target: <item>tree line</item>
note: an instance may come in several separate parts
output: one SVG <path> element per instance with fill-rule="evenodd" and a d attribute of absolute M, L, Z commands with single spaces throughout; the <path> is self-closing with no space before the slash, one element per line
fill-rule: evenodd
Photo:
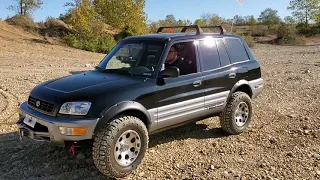
<path fill-rule="evenodd" d="M 72 31 L 65 37 L 69 45 L 75 47 L 92 51 L 104 52 L 108 52 L 115 42 L 127 36 L 136 35 L 152 32 L 156 32 L 159 26 L 188 25 L 196 24 L 201 26 L 214 25 L 223 25 L 228 27 L 232 25 L 239 26 L 245 26 L 264 25 L 270 28 L 275 25 L 283 23 L 293 25 L 302 26 L 306 28 L 313 24 L 320 26 L 320 0 L 291 0 L 287 9 L 292 11 L 292 16 L 288 16 L 281 19 L 276 9 L 266 8 L 260 15 L 257 19 L 253 15 L 247 16 L 241 16 L 237 15 L 230 19 L 225 19 L 214 13 L 205 13 L 199 18 L 192 22 L 186 19 L 176 19 L 173 14 L 167 15 L 164 19 L 157 21 L 147 21 L 147 16 L 144 10 L 146 0 L 71 0 L 64 5 L 68 7 L 68 11 L 60 15 L 59 19 L 72 26 Z M 16 12 L 18 15 L 31 16 L 34 11 L 41 8 L 43 0 L 14 0 L 14 2 L 8 9 Z M 116 39 L 105 31 L 110 26 L 115 29 L 120 29 Z"/>

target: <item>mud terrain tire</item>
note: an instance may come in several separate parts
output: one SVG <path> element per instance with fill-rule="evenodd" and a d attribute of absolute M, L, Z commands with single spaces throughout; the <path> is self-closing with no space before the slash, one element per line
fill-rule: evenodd
<path fill-rule="evenodd" d="M 93 148 L 93 159 L 96 166 L 100 172 L 107 176 L 115 178 L 122 178 L 128 175 L 140 165 L 145 155 L 148 145 L 149 138 L 147 129 L 144 123 L 137 117 L 129 116 L 122 115 L 115 118 L 104 126 L 100 132 L 97 135 L 94 141 Z M 138 153 L 135 152 L 139 150 L 133 150 L 133 154 L 134 158 L 130 157 L 130 163 L 129 160 L 129 154 L 131 154 L 132 147 L 132 140 L 136 146 L 135 148 L 140 150 Z M 131 137 L 128 137 L 128 132 L 132 133 Z M 126 165 L 127 161 L 130 164 Z M 119 157 L 121 158 L 116 158 L 116 156 Z M 120 144 L 122 143 L 127 145 Z M 127 155 L 126 152 L 129 152 Z M 119 153 L 119 156 L 116 154 Z M 126 148 L 122 147 L 126 146 Z"/>
<path fill-rule="evenodd" d="M 225 108 L 221 114 L 220 115 L 220 120 L 221 128 L 226 132 L 233 135 L 237 135 L 242 133 L 246 131 L 250 123 L 252 115 L 252 108 L 251 99 L 248 94 L 247 94 L 243 92 L 236 92 L 232 94 L 232 95 L 229 99 Z"/>

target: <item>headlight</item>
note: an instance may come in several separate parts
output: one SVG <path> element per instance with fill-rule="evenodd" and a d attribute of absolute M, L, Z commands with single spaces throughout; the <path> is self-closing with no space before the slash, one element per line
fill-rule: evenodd
<path fill-rule="evenodd" d="M 88 112 L 91 106 L 91 103 L 89 102 L 65 102 L 61 107 L 59 113 L 61 114 L 78 115 L 86 115 Z"/>

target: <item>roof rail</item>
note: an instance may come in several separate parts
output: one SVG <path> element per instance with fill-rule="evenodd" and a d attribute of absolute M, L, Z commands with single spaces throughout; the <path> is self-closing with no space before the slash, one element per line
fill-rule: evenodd
<path fill-rule="evenodd" d="M 200 35 L 204 33 L 203 32 L 201 28 L 199 27 L 201 26 L 196 25 L 193 25 L 189 26 L 173 26 L 159 27 L 158 31 L 156 32 L 158 33 L 162 32 L 163 29 L 174 28 L 184 28 L 180 31 L 184 33 L 184 31 L 185 33 L 187 29 L 196 29 L 197 33 L 196 31 L 196 35 Z"/>
<path fill-rule="evenodd" d="M 203 29 L 204 28 L 216 28 L 220 29 L 220 34 L 222 35 L 226 33 L 227 32 L 225 28 L 222 27 L 224 26 L 204 26 L 200 27 Z"/>
<path fill-rule="evenodd" d="M 204 26 L 200 27 L 199 25 L 192 25 L 188 26 L 173 26 L 159 27 L 157 31 L 157 33 L 160 33 L 164 30 L 162 29 L 175 28 L 184 28 L 180 31 L 183 33 L 184 33 L 189 29 L 196 29 L 196 35 L 202 35 L 203 33 L 203 29 L 201 28 L 216 28 L 220 29 L 220 34 L 225 34 L 226 32 L 226 30 L 221 26 Z"/>

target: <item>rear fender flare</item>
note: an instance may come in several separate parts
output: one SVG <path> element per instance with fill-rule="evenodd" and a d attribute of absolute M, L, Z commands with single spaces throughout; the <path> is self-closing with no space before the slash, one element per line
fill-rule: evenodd
<path fill-rule="evenodd" d="M 250 85 L 248 81 L 246 80 L 241 80 L 237 82 L 233 87 L 230 92 L 228 99 L 232 96 L 232 95 L 239 87 L 243 85 L 247 85 L 249 88 L 252 95 L 252 90 Z"/>

